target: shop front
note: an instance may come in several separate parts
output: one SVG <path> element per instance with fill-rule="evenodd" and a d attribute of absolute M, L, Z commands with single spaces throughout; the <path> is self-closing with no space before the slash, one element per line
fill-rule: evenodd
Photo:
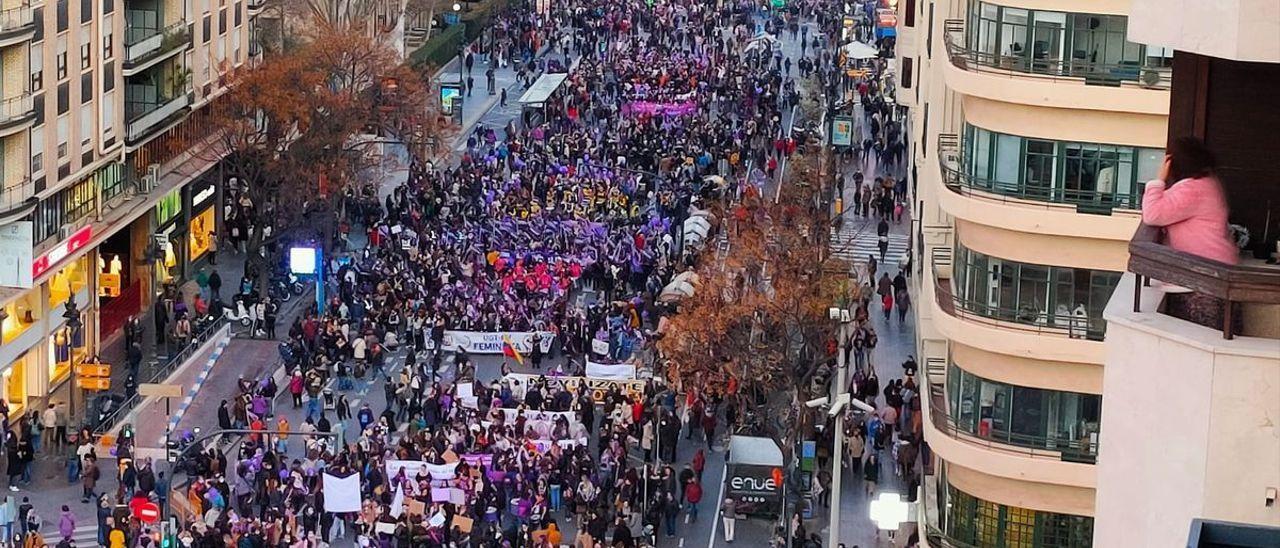
<path fill-rule="evenodd" d="M 0 309 L 0 383 L 0 393 L 8 405 L 11 419 L 31 408 L 69 379 L 75 366 L 86 361 L 92 354 L 94 327 L 91 320 L 92 266 L 97 260 L 96 252 L 79 254 L 92 238 L 92 229 L 86 225 L 33 260 L 33 279 L 40 282 L 7 301 Z M 68 310 L 74 310 L 71 316 L 79 319 L 79 325 L 72 327 L 68 321 Z"/>
<path fill-rule="evenodd" d="M 218 236 L 217 223 L 217 199 L 218 189 L 216 177 L 206 176 L 187 187 L 187 205 L 188 217 L 187 226 L 188 236 L 186 257 L 189 272 L 193 272 L 211 260 L 210 252 L 214 247 L 214 239 Z"/>
<path fill-rule="evenodd" d="M 156 227 L 152 234 L 152 252 L 150 257 L 156 292 L 171 297 L 176 294 L 177 288 L 184 278 L 184 260 L 186 225 L 182 218 L 182 206 L 183 202 L 181 189 L 176 189 L 159 201 L 155 207 L 154 215 Z"/>

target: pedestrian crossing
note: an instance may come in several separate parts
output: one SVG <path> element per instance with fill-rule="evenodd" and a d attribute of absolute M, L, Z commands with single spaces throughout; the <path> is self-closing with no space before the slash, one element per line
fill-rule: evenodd
<path fill-rule="evenodd" d="M 72 541 L 77 548 L 95 547 L 99 546 L 97 535 L 97 524 L 93 525 L 82 525 L 75 528 L 72 537 Z M 55 545 L 63 539 L 58 538 L 56 539 L 47 539 L 48 545 Z M 54 534 L 57 534 L 56 529 L 54 529 Z"/>
<path fill-rule="evenodd" d="M 876 231 L 877 220 L 873 218 L 851 218 L 847 216 L 839 228 L 832 227 L 829 247 L 835 256 L 850 262 L 856 267 L 860 268 L 866 264 L 868 256 L 874 256 L 880 265 L 879 270 L 892 270 L 906 263 L 908 250 L 910 242 L 908 234 L 890 232 L 887 251 L 883 260 L 880 258 L 879 241 Z"/>

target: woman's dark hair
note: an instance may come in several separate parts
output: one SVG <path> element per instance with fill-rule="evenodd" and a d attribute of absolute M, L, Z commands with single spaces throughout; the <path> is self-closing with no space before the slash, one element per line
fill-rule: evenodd
<path fill-rule="evenodd" d="M 1168 152 L 1171 158 L 1170 174 L 1168 184 L 1188 178 L 1202 177 L 1211 173 L 1217 166 L 1215 156 L 1200 139 L 1193 137 L 1180 137 L 1171 143 Z"/>

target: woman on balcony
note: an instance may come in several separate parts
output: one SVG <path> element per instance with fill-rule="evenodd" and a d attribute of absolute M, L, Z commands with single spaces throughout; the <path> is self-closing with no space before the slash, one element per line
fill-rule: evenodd
<path fill-rule="evenodd" d="M 1197 138 L 1183 137 L 1172 142 L 1157 179 L 1146 183 L 1142 208 L 1143 223 L 1163 229 L 1165 243 L 1174 249 L 1230 265 L 1238 264 L 1239 252 L 1227 233 L 1229 210 L 1221 183 L 1215 173 L 1216 163 L 1213 153 Z M 1167 314 L 1208 326 L 1222 326 L 1224 301 L 1208 295 L 1192 293 L 1183 288 L 1165 285 Z"/>

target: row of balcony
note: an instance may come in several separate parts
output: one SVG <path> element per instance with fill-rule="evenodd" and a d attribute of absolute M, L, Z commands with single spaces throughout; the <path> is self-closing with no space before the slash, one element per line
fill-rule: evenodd
<path fill-rule="evenodd" d="M 1032 48 L 1005 53 L 981 50 L 967 46 L 972 41 L 965 39 L 965 21 L 957 19 L 944 20 L 944 41 L 951 63 L 963 70 L 994 73 L 1004 75 L 1024 75 L 1056 81 L 1108 87 L 1134 86 L 1149 89 L 1168 90 L 1172 82 L 1171 68 L 1158 66 L 1143 66 L 1139 61 L 1099 62 L 1073 56 L 1064 60 Z"/>
<path fill-rule="evenodd" d="M 160 100 L 156 102 L 135 102 L 126 104 L 126 117 L 127 123 L 126 142 L 133 144 L 139 141 L 167 122 L 179 119 L 188 112 L 194 101 L 194 94 L 188 86 L 187 91 Z"/>
<path fill-rule="evenodd" d="M 125 44 L 124 71 L 126 76 L 136 73 L 170 56 L 186 50 L 191 44 L 191 35 L 189 23 L 185 21 L 179 21 L 163 28 L 149 28 L 135 27 L 128 29 L 128 39 Z"/>
<path fill-rule="evenodd" d="M 28 3 L 16 7 L 0 10 L 0 47 L 10 45 L 30 39 L 34 34 L 36 29 L 33 9 Z"/>

